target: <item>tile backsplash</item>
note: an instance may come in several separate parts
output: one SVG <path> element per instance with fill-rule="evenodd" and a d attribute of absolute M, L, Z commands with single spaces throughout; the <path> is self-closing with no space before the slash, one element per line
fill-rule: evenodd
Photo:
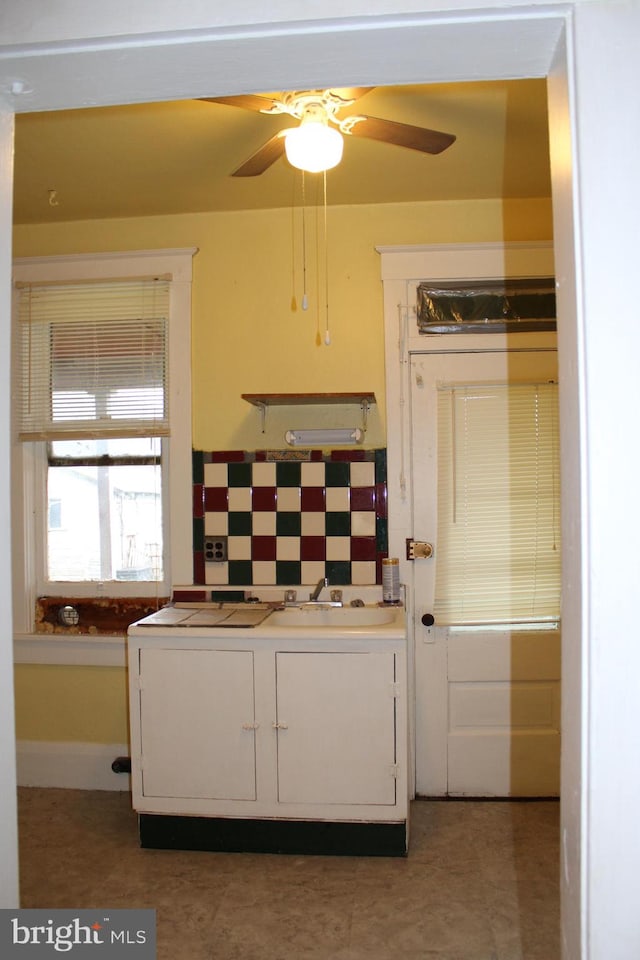
<path fill-rule="evenodd" d="M 275 585 L 312 584 L 327 576 L 331 585 L 382 583 L 381 562 L 388 552 L 386 450 L 340 450 L 328 451 L 193 451 L 193 504 L 194 584 L 219 585 Z M 204 541 L 209 538 L 226 537 L 227 559 L 222 561 L 205 560 Z"/>

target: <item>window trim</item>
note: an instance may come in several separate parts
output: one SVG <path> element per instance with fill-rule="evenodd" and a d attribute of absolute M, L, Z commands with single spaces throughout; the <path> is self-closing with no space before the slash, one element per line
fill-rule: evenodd
<path fill-rule="evenodd" d="M 13 266 L 13 282 L 119 279 L 163 274 L 171 276 L 169 340 L 169 381 L 171 420 L 171 439 L 168 456 L 162 458 L 169 491 L 165 536 L 166 584 L 190 582 L 192 578 L 192 550 L 191 482 L 192 468 L 191 414 L 191 298 L 192 262 L 198 248 L 188 248 L 24 258 L 16 259 Z M 24 443 L 18 440 L 15 428 L 12 441 L 13 577 L 14 635 L 19 640 L 45 639 L 53 646 L 65 635 L 34 635 L 34 619 L 39 569 L 43 561 L 43 532 L 47 519 L 43 496 L 43 473 L 47 460 L 45 442 Z M 143 595 L 139 583 L 117 583 L 114 590 L 99 584 L 69 584 L 68 594 L 110 596 Z M 161 585 L 148 584 L 152 594 L 161 591 Z M 14 350 L 12 374 L 16 376 L 17 355 Z M 51 662 L 58 662 L 53 652 Z"/>

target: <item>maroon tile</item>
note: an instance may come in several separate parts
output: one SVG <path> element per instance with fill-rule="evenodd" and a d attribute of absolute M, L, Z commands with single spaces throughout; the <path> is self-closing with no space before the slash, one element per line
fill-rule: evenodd
<path fill-rule="evenodd" d="M 206 512 L 226 512 L 228 509 L 228 487 L 204 487 L 204 508 Z"/>
<path fill-rule="evenodd" d="M 228 462 L 245 462 L 245 455 L 244 451 L 212 451 L 210 454 L 211 459 L 209 462 L 213 463 Z"/>
<path fill-rule="evenodd" d="M 307 487 L 303 486 L 301 489 L 301 512 L 321 512 L 325 510 L 325 487 Z"/>
<path fill-rule="evenodd" d="M 335 461 L 345 461 L 350 462 L 363 461 L 367 459 L 367 453 L 363 450 L 334 450 L 330 451 L 330 460 Z"/>
<path fill-rule="evenodd" d="M 324 561 L 326 553 L 326 539 L 322 536 L 301 536 L 300 557 L 301 561 L 306 561 L 317 560 Z"/>
<path fill-rule="evenodd" d="M 276 487 L 252 487 L 252 509 L 255 511 L 267 511 L 274 512 L 276 509 Z"/>
<path fill-rule="evenodd" d="M 193 484 L 193 518 L 201 518 L 204 514 L 204 487 L 202 483 Z"/>
<path fill-rule="evenodd" d="M 351 561 L 376 561 L 376 537 L 351 537 Z"/>
<path fill-rule="evenodd" d="M 382 519 L 387 518 L 387 487 L 386 483 L 377 483 L 375 488 L 376 490 L 376 517 Z"/>
<path fill-rule="evenodd" d="M 172 598 L 174 602 L 206 602 L 210 595 L 208 590 L 175 590 L 173 593 Z"/>
<path fill-rule="evenodd" d="M 205 584 L 205 568 L 204 555 L 203 551 L 194 551 L 194 584 Z"/>
<path fill-rule="evenodd" d="M 371 511 L 375 509 L 376 502 L 375 491 L 375 487 L 351 487 L 350 494 L 351 511 Z"/>
<path fill-rule="evenodd" d="M 252 536 L 251 541 L 252 545 L 251 550 L 251 556 L 253 561 L 261 560 L 266 561 L 276 560 L 276 536 Z"/>
<path fill-rule="evenodd" d="M 315 449 L 310 451 L 309 461 L 313 462 L 322 461 L 324 460 L 323 450 Z"/>

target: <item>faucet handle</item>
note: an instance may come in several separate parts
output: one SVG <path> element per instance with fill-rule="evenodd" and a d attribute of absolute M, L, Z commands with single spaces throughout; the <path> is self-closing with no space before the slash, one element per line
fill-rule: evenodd
<path fill-rule="evenodd" d="M 332 602 L 342 603 L 343 591 L 340 589 L 332 589 L 330 592 L 330 597 Z"/>

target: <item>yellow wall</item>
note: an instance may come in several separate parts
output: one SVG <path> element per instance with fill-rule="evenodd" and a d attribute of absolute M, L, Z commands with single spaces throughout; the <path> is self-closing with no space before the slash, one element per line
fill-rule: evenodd
<path fill-rule="evenodd" d="M 266 434 L 260 434 L 258 412 L 239 398 L 242 392 L 374 391 L 378 401 L 370 416 L 367 446 L 385 446 L 382 289 L 376 245 L 550 240 L 552 236 L 551 201 L 543 199 L 508 201 L 499 200 L 336 207 L 328 210 L 329 318 L 332 346 L 316 346 L 317 328 L 324 334 L 324 314 L 317 315 L 318 298 L 324 303 L 324 281 L 317 298 L 315 213 L 308 213 L 307 272 L 310 309 L 302 311 L 301 217 L 283 209 L 242 213 L 190 214 L 163 217 L 17 226 L 14 232 L 15 257 L 160 248 L 199 247 L 194 262 L 192 329 L 193 447 L 200 450 L 283 447 L 283 432 L 287 427 L 359 422 L 339 409 L 305 408 L 303 422 L 293 422 L 294 410 L 281 408 L 269 412 Z M 16 716 L 18 739 L 119 743 L 127 741 L 126 684 L 124 669 L 28 665 L 17 667 Z M 290 310 L 294 288 L 299 309 Z"/>
<path fill-rule="evenodd" d="M 330 208 L 328 214 L 329 318 L 332 346 L 316 346 L 316 332 L 324 333 L 324 279 L 316 282 L 315 212 L 308 212 L 307 273 L 310 308 L 302 311 L 301 221 L 288 209 L 83 222 L 16 227 L 14 241 L 14 256 L 193 246 L 200 250 L 194 260 L 192 345 L 193 445 L 196 449 L 250 449 L 283 446 L 283 430 L 290 426 L 313 425 L 315 416 L 327 424 L 327 409 L 304 411 L 305 424 L 291 422 L 292 411 L 271 411 L 266 435 L 260 435 L 258 413 L 239 398 L 242 392 L 375 391 L 378 402 L 371 415 L 367 446 L 384 446 L 384 371 L 381 279 L 377 245 L 551 239 L 551 201 L 535 200 L 373 205 Z M 291 311 L 294 278 L 298 310 Z M 334 409 L 328 414 L 338 418 L 345 413 Z"/>
<path fill-rule="evenodd" d="M 127 679 L 124 668 L 113 667 L 26 665 L 15 666 L 16 734 L 18 740 L 68 741 L 122 744 L 128 742 Z"/>

